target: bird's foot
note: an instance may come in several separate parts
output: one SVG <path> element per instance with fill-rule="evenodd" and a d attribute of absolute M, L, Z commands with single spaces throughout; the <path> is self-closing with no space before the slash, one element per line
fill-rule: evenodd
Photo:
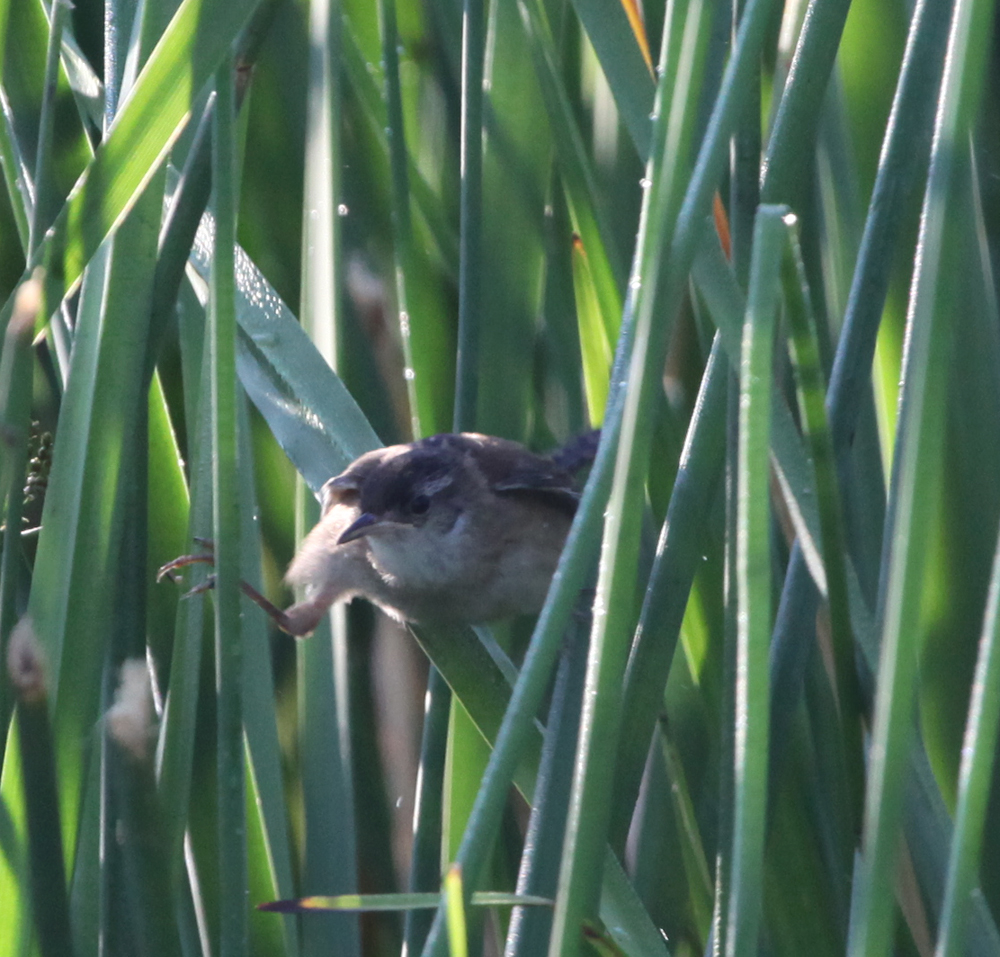
<path fill-rule="evenodd" d="M 242 592 L 268 615 L 278 628 L 287 633 L 296 637 L 303 637 L 312 631 L 315 624 L 306 633 L 302 629 L 302 623 L 289 617 L 285 612 L 278 608 L 250 584 L 241 579 L 239 585 Z M 214 544 L 210 539 L 195 538 L 196 542 L 206 548 L 207 552 L 181 556 L 162 566 L 157 572 L 157 583 L 167 578 L 176 583 L 181 580 L 177 572 L 181 569 L 194 564 L 215 564 Z M 212 590 L 216 584 L 216 573 L 210 573 L 205 580 L 184 593 L 182 598 L 186 599 Z"/>

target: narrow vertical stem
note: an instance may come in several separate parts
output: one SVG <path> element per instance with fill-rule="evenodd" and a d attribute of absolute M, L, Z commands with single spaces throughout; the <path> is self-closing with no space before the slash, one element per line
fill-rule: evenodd
<path fill-rule="evenodd" d="M 346 607 L 338 606 L 321 625 L 313 639 L 298 646 L 299 742 L 306 841 L 301 886 L 308 893 L 337 893 L 356 889 L 358 867 L 346 661 L 347 627 Z M 303 234 L 302 323 L 329 367 L 342 372 L 344 344 L 342 233 L 342 150 L 340 81 L 343 13 L 340 0 L 315 0 L 309 4 L 310 55 L 306 137 Z M 360 953 L 359 921 L 355 915 L 332 915 L 303 923 L 303 951 L 308 954 L 336 952 L 345 955 Z M 319 518 L 317 505 L 300 481 L 297 495 L 299 534 Z"/>
<path fill-rule="evenodd" d="M 232 490 L 237 487 L 236 340 L 234 254 L 237 186 L 236 175 L 234 98 L 232 60 L 226 56 L 216 75 L 217 98 L 213 134 L 213 189 L 216 224 L 209 317 L 209 339 L 211 354 L 210 401 L 213 455 L 212 481 L 216 576 L 215 624 L 218 742 L 218 804 L 221 956 L 240 957 L 248 952 L 247 882 L 248 874 L 246 843 L 244 760 L 242 709 L 242 650 L 239 602 L 240 561 L 239 500 Z"/>
<path fill-rule="evenodd" d="M 391 215 L 395 261 L 396 298 L 407 371 L 406 381 L 413 435 L 416 439 L 424 433 L 420 408 L 413 353 L 407 284 L 412 268 L 412 248 L 408 161 L 403 113 L 395 7 L 395 0 L 379 0 L 383 62 L 386 82 L 387 124 L 386 128 L 391 172 Z"/>
<path fill-rule="evenodd" d="M 6 663 L 7 677 L 17 698 L 17 728 L 26 821 L 30 896 L 41 957 L 56 957 L 73 952 L 59 810 L 56 764 L 45 661 L 30 619 L 25 616 L 12 634 Z"/>
<path fill-rule="evenodd" d="M 786 207 L 761 207 L 756 220 L 740 372 L 735 578 L 737 607 L 733 810 L 728 911 L 725 954 L 729 957 L 757 954 L 762 898 L 762 876 L 768 781 L 768 653 L 771 625 L 771 588 L 769 458 L 773 333 L 779 298 L 779 273 L 786 233 L 785 224 Z"/>
<path fill-rule="evenodd" d="M 730 220 L 732 260 L 735 273 L 742 286 L 746 287 L 748 276 L 754 218 L 760 197 L 761 124 L 760 119 L 760 73 L 758 68 L 748 81 L 749 89 L 746 95 L 750 101 L 737 125 L 736 131 L 731 141 L 730 174 Z M 742 0 L 734 0 L 732 35 L 735 39 L 746 2 Z"/>
<path fill-rule="evenodd" d="M 727 953 L 729 903 L 732 859 L 734 789 L 735 719 L 736 710 L 735 697 L 737 656 L 736 624 L 738 613 L 735 580 L 737 527 L 736 486 L 738 468 L 739 406 L 739 380 L 729 366 L 722 371 L 727 381 L 725 484 L 725 539 L 723 596 L 724 608 L 724 641 L 722 663 L 719 793 L 719 821 L 715 870 L 712 925 L 709 943 L 713 954 Z"/>
<path fill-rule="evenodd" d="M 51 7 L 50 26 L 47 48 L 43 92 L 34 172 L 35 202 L 31 217 L 28 251 L 28 259 L 35 252 L 43 235 L 58 211 L 60 198 L 54 194 L 55 185 L 52 174 L 52 152 L 61 42 L 65 21 L 72 8 L 70 3 L 59 0 L 53 0 Z"/>
<path fill-rule="evenodd" d="M 986 608 L 963 745 L 953 839 L 950 855 L 947 880 L 935 957 L 956 957 L 961 953 L 971 897 L 976 886 L 988 800 L 990 792 L 1000 717 L 1000 699 L 995 692 L 1000 675 L 1000 541 L 998 539 Z"/>
<path fill-rule="evenodd" d="M 455 411 L 455 431 L 471 430 L 475 424 L 477 395 L 480 291 L 482 248 L 482 123 L 483 99 L 484 0 L 464 0 L 463 15 L 460 232 L 459 297 L 459 333 Z"/>
<path fill-rule="evenodd" d="M 8 640 L 17 618 L 16 601 L 24 568 L 24 558 L 21 539 L 25 476 L 27 471 L 30 418 L 32 362 L 31 345 L 37 317 L 44 306 L 40 269 L 34 276 L 22 284 L 15 295 L 12 314 L 4 334 L 0 366 L 0 496 L 6 496 L 0 562 L 0 653 L 6 656 Z M 0 722 L 7 726 L 14 703 L 9 684 L 0 681 Z M 6 739 L 0 745 L 0 760 L 2 760 L 6 745 Z"/>
<path fill-rule="evenodd" d="M 303 220 L 303 268 L 301 320 L 321 355 L 335 371 L 340 369 L 341 335 L 341 232 L 338 213 L 341 200 L 340 153 L 340 96 L 339 79 L 341 12 L 338 0 L 325 0 L 310 5 L 310 42 L 309 89 L 307 114 L 305 180 L 305 210 Z"/>
<path fill-rule="evenodd" d="M 442 784 L 446 751 L 445 746 L 450 710 L 451 692 L 441 673 L 432 664 L 428 676 L 420 765 L 414 814 L 413 843 L 408 888 L 409 892 L 437 891 L 440 886 L 440 857 L 442 822 Z M 419 954 L 422 950 L 434 918 L 434 911 L 416 909 L 406 911 L 403 956 Z"/>

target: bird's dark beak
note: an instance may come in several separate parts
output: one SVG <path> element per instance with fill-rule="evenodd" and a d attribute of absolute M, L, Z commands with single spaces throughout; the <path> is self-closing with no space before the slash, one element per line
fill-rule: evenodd
<path fill-rule="evenodd" d="M 345 544 L 362 537 L 366 535 L 371 528 L 379 523 L 379 519 L 371 513 L 365 512 L 360 515 L 341 535 L 337 544 Z"/>

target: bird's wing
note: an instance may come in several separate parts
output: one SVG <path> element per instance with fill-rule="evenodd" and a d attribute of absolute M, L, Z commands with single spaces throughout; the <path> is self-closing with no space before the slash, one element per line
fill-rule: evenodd
<path fill-rule="evenodd" d="M 473 435 L 460 437 L 469 440 L 469 451 L 494 491 L 499 494 L 522 495 L 541 499 L 571 515 L 575 512 L 580 497 L 570 474 L 551 459 L 529 453 L 519 444 L 493 437 Z"/>

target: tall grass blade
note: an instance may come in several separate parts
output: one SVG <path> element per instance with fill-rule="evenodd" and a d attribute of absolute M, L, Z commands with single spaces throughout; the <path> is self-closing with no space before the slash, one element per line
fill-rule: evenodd
<path fill-rule="evenodd" d="M 661 82 L 654 109 L 653 150 L 646 175 L 650 183 L 644 209 L 644 225 L 636 249 L 635 345 L 630 358 L 619 448 L 605 525 L 580 734 L 553 931 L 552 953 L 570 954 L 577 948 L 577 934 L 582 921 L 593 916 L 598 902 L 600 868 L 611 812 L 611 782 L 605 769 L 613 766 L 618 745 L 622 708 L 622 684 L 637 610 L 633 608 L 644 480 L 649 458 L 654 390 L 658 388 L 670 324 L 676 311 L 670 299 L 670 277 L 661 275 L 661 258 L 670 247 L 683 191 L 682 173 L 691 161 L 696 117 L 694 94 L 701 82 L 705 44 L 712 21 L 707 8 L 690 8 L 684 26 L 690 42 L 689 56 L 681 61 L 672 88 Z M 666 308 L 660 321 L 653 320 L 655 307 Z M 664 69 L 668 45 L 664 41 L 660 70 Z"/>
<path fill-rule="evenodd" d="M 451 701 L 451 692 L 442 674 L 435 666 L 429 670 L 425 699 L 424 720 L 420 752 L 420 762 L 415 803 L 412 847 L 408 889 L 412 893 L 435 891 L 438 895 L 440 886 L 443 807 L 443 780 L 446 755 L 446 740 Z M 404 950 L 407 955 L 419 954 L 422 950 L 435 914 L 422 911 L 409 911 L 406 916 L 404 931 Z"/>
<path fill-rule="evenodd" d="M 30 253 L 35 253 L 43 235 L 57 213 L 61 198 L 58 194 L 53 172 L 54 158 L 52 154 L 55 116 L 55 107 L 63 32 L 71 13 L 67 4 L 53 3 L 51 12 L 37 147 L 33 177 L 35 193 L 28 247 Z"/>
<path fill-rule="evenodd" d="M 891 270 L 888 266 L 895 252 L 909 198 L 917 180 L 921 152 L 914 144 L 929 145 L 931 122 L 945 49 L 950 4 L 919 3 L 914 11 L 905 55 L 884 140 L 880 162 L 831 375 L 826 403 L 842 487 L 846 462 L 845 447 L 853 435 L 866 389 Z M 781 723 L 789 715 L 810 648 L 804 623 L 814 620 L 818 596 L 810 583 L 801 544 L 797 542 L 791 556 L 776 623 L 772 649 L 773 739 L 778 747 L 785 738 Z"/>
<path fill-rule="evenodd" d="M 961 952 L 967 919 L 968 899 L 975 887 L 987 802 L 989 796 L 1000 715 L 1000 698 L 988 691 L 1000 682 L 1000 547 L 994 562 L 969 712 L 959 783 L 959 791 L 945 897 L 940 921 L 936 953 L 937 957 L 952 957 Z"/>
<path fill-rule="evenodd" d="M 53 229 L 33 250 L 31 265 L 48 262 L 47 292 L 54 303 L 77 286 L 83 269 L 106 237 L 115 230 L 162 161 L 173 142 L 182 131 L 194 102 L 254 8 L 253 0 L 205 4 L 184 0 L 118 113 L 110 131 L 54 221 Z"/>
<path fill-rule="evenodd" d="M 640 158 L 644 160 L 649 156 L 651 142 L 649 120 L 654 98 L 655 86 L 648 48 L 642 48 L 628 16 L 625 3 L 600 3 L 593 0 L 575 0 L 574 7 L 594 48 L 615 98 L 616 104 Z"/>
<path fill-rule="evenodd" d="M 718 335 L 705 369 L 681 457 L 667 516 L 662 529 L 624 679 L 623 700 L 629 704 L 624 712 L 609 840 L 616 849 L 624 848 L 656 719 L 662 707 L 663 693 L 698 563 L 703 551 L 703 541 L 709 510 L 717 495 L 725 447 L 725 410 L 730 367 Z"/>
<path fill-rule="evenodd" d="M 243 250 L 237 250 L 237 318 L 239 326 L 238 369 L 242 385 L 275 434 L 276 438 L 312 491 L 317 491 L 328 478 L 341 472 L 356 457 L 380 444 L 375 432 L 340 379 L 325 362 L 291 312 Z M 207 278 L 211 261 L 212 218 L 204 217 L 190 258 L 198 275 Z"/>
<path fill-rule="evenodd" d="M 951 346 L 947 320 L 951 292 L 958 272 L 962 224 L 947 214 L 970 187 L 965 141 L 974 118 L 981 91 L 985 33 L 992 28 L 992 6 L 964 0 L 956 3 L 949 36 L 949 50 L 942 82 L 908 321 L 909 331 L 890 503 L 880 662 L 864 830 L 865 855 L 858 878 L 859 888 L 852 911 L 849 953 L 871 957 L 889 952 L 893 922 L 893 899 L 882 890 L 892 880 L 902 799 L 902 774 L 909 750 L 912 694 L 921 630 L 919 599 L 931 520 L 939 484 L 943 430 L 942 395 Z"/>
<path fill-rule="evenodd" d="M 780 293 L 779 276 L 787 236 L 788 212 L 786 207 L 761 206 L 755 225 L 741 363 L 736 535 L 737 641 L 734 754 L 735 772 L 733 843 L 726 937 L 726 957 L 756 954 L 758 947 L 764 842 L 766 830 L 768 746 L 768 678 L 767 659 L 771 625 L 771 584 L 769 464 L 769 438 L 774 327 Z"/>
<path fill-rule="evenodd" d="M 556 677 L 546 724 L 545 740 L 517 884 L 518 894 L 541 894 L 553 900 L 557 888 L 559 860 L 567 809 L 559 797 L 566 792 L 572 778 L 575 747 L 578 728 L 578 702 L 582 694 L 586 663 L 586 636 L 581 622 L 567 641 Z M 520 957 L 543 950 L 551 932 L 552 910 L 517 908 L 512 913 L 505 949 L 505 957 Z"/>
<path fill-rule="evenodd" d="M 63 830 L 59 821 L 56 758 L 49 715 L 48 678 L 44 654 L 29 618 L 23 618 L 12 634 L 6 661 L 7 675 L 18 697 L 18 714 L 16 724 L 22 761 L 21 775 L 24 792 L 31 905 L 40 953 L 45 957 L 71 953 L 72 949 L 62 836 Z"/>
<path fill-rule="evenodd" d="M 308 893 L 355 892 L 358 888 L 351 742 L 348 701 L 346 609 L 336 607 L 310 641 L 297 645 L 299 701 L 299 743 L 302 765 L 303 807 L 305 835 L 302 887 Z M 334 0 L 310 6 L 310 78 L 303 233 L 302 322 L 328 369 L 343 369 L 347 360 L 342 228 L 339 207 L 343 199 L 340 64 L 342 17 L 340 4 Z M 355 917 L 336 916 L 310 920 L 303 927 L 303 953 L 321 954 L 336 945 L 348 954 L 360 951 L 359 928 Z M 318 519 L 318 507 L 299 482 L 297 489 L 297 532 L 302 533 Z M 329 471 L 323 480 L 340 471 Z"/>
<path fill-rule="evenodd" d="M 0 357 L 0 427 L 3 431 L 5 445 L 0 470 L 0 494 L 5 495 L 3 549 L 0 560 L 0 661 L 6 661 L 8 641 L 18 617 L 17 601 L 25 586 L 21 534 L 23 524 L 24 490 L 29 455 L 31 351 L 31 342 L 43 303 L 41 274 L 39 270 L 33 277 L 19 286 L 14 301 L 14 307 L 4 335 L 3 351 Z M 15 705 L 10 685 L 3 682 L 0 686 L 0 722 L 6 728 Z M 1 759 L 6 745 L 5 740 L 0 746 Z"/>
<path fill-rule="evenodd" d="M 485 23 L 484 0 L 464 0 L 462 23 L 462 104 L 460 154 L 461 186 L 460 195 L 459 313 L 455 411 L 455 431 L 469 431 L 475 428 L 480 364 L 480 327 L 484 310 L 481 298 L 481 279 L 483 271 L 483 98 Z"/>
<path fill-rule="evenodd" d="M 850 802 L 850 832 L 854 833 L 860 820 L 860 804 L 863 792 L 863 728 L 864 706 L 855 661 L 856 651 L 849 608 L 843 511 L 838 487 L 834 454 L 824 403 L 825 395 L 818 335 L 796 231 L 789 225 L 788 248 L 783 265 L 783 284 L 790 330 L 790 348 L 797 385 L 799 411 L 814 467 L 830 622 L 832 653 L 835 671 L 835 688 L 839 698 L 838 718 L 842 730 L 847 776 L 847 792 Z"/>
<path fill-rule="evenodd" d="M 212 427 L 212 487 L 216 577 L 215 598 L 215 635 L 218 711 L 218 820 L 220 900 L 220 953 L 226 957 L 239 957 L 248 953 L 248 920 L 245 890 L 249 878 L 247 865 L 243 709 L 243 652 L 240 618 L 240 503 L 232 490 L 238 487 L 238 467 L 235 287 L 236 198 L 238 191 L 232 61 L 226 57 L 216 75 L 216 107 L 213 134 L 213 191 L 216 225 L 208 329 L 211 370 L 208 400 Z"/>
<path fill-rule="evenodd" d="M 608 397 L 612 347 L 602 318 L 593 276 L 585 249 L 579 237 L 574 237 L 572 253 L 573 281 L 585 387 L 590 424 L 597 427 L 602 420 Z"/>
<path fill-rule="evenodd" d="M 850 4 L 844 0 L 811 0 L 790 67 L 787 81 L 783 89 L 761 171 L 761 201 L 765 203 L 783 202 L 795 209 L 801 209 L 804 204 L 812 150 L 804 146 L 815 144 L 826 85 L 821 79 L 829 76 L 834 63 Z"/>

